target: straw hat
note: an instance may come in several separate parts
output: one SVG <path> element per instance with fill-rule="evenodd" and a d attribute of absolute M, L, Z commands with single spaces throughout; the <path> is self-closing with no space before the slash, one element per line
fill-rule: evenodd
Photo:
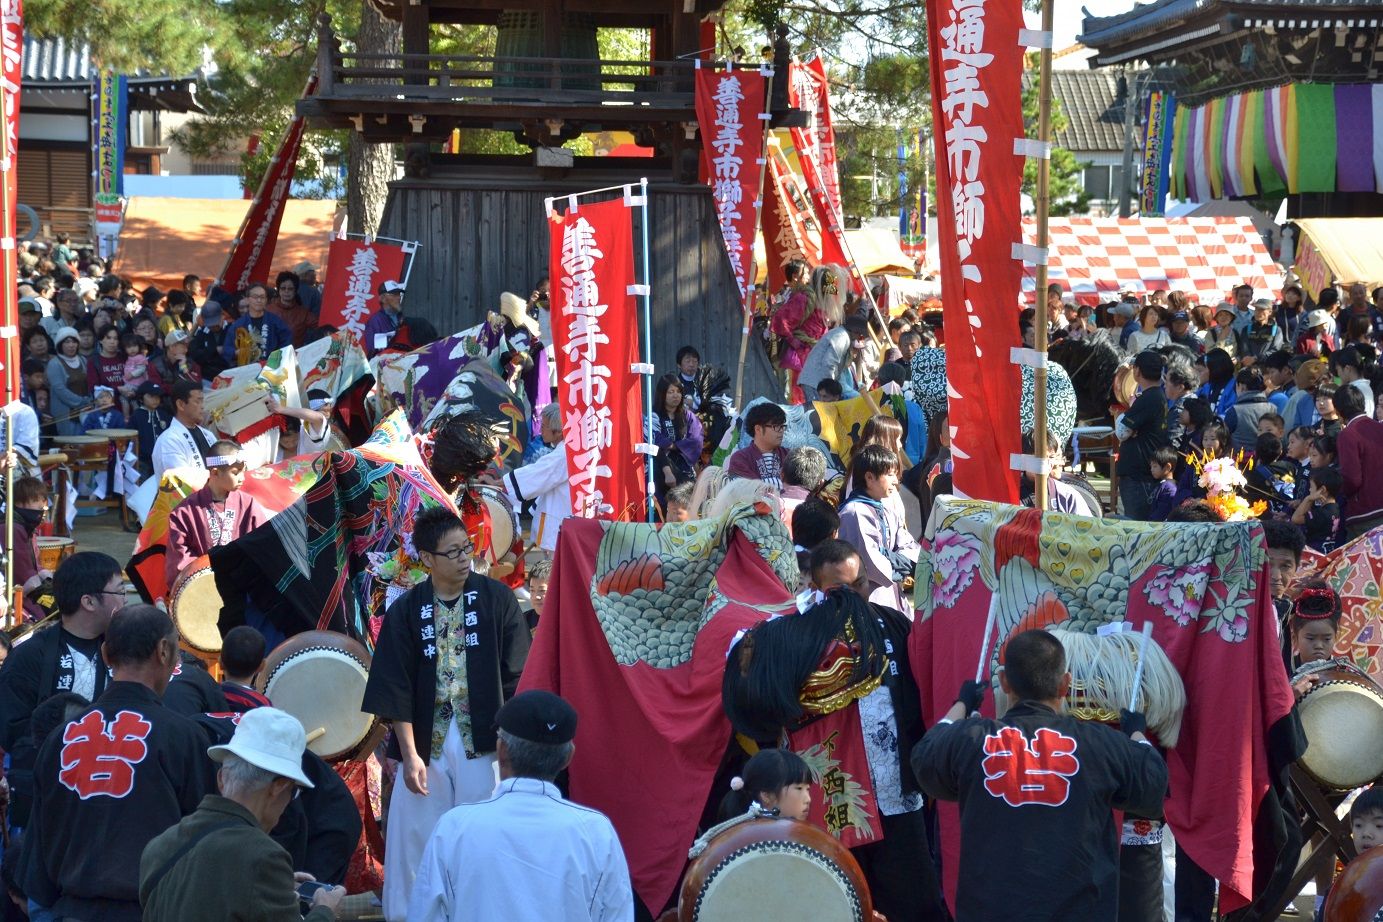
<path fill-rule="evenodd" d="M 1315 358 L 1303 363 L 1296 373 L 1295 380 L 1297 387 L 1302 390 L 1311 390 L 1318 386 L 1325 377 L 1328 371 L 1328 364 L 1324 359 Z"/>

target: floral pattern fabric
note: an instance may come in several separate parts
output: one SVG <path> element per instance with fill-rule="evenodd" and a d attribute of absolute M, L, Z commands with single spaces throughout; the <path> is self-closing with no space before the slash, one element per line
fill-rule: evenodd
<path fill-rule="evenodd" d="M 916 619 L 911 640 L 911 664 L 922 692 L 925 721 L 934 723 L 950 705 L 963 680 L 974 678 L 977 664 L 995 687 L 1005 641 L 1024 630 L 1053 628 L 1090 633 L 1121 621 L 1137 631 L 1150 624 L 1151 634 L 1181 678 L 1187 692 L 1179 739 L 1167 755 L 1170 779 L 1166 815 L 1177 837 L 1202 867 L 1222 882 L 1223 899 L 1236 900 L 1251 892 L 1254 866 L 1253 819 L 1270 783 L 1268 743 L 1272 726 L 1290 714 L 1294 699 L 1282 663 L 1280 642 L 1269 592 L 1262 525 L 1255 521 L 1228 523 L 1152 523 L 1092 518 L 943 496 L 938 498 L 926 529 L 916 572 Z M 943 847 L 954 846 L 953 814 L 943 804 Z M 993 698 L 987 698 L 983 713 L 992 713 Z"/>

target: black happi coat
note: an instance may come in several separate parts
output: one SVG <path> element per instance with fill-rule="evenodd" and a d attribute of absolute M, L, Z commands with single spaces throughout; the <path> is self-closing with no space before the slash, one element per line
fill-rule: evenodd
<path fill-rule="evenodd" d="M 59 692 L 71 690 L 73 677 L 70 661 L 64 666 L 69 636 L 58 624 L 37 630 L 29 639 L 14 648 L 0 669 L 0 747 L 12 757 L 8 777 L 12 789 L 11 821 L 17 826 L 26 827 L 33 795 L 33 767 L 38 747 L 31 738 L 30 717 L 36 707 Z M 100 697 L 108 681 L 108 672 L 98 653 L 95 681 L 95 696 Z"/>
<path fill-rule="evenodd" d="M 1000 720 L 973 718 L 931 728 L 913 753 L 912 764 L 923 790 L 934 798 L 959 801 L 961 828 L 960 874 L 955 906 L 957 922 L 1068 922 L 1072 920 L 1114 920 L 1118 914 L 1118 831 L 1112 811 L 1116 809 L 1153 817 L 1160 817 L 1167 786 L 1167 767 L 1153 746 L 1134 742 L 1109 726 L 1077 720 L 1036 702 L 1022 701 Z M 1029 754 L 1020 764 L 1003 755 L 1025 745 Z M 1022 773 L 1012 770 L 1023 762 L 1043 772 Z"/>
<path fill-rule="evenodd" d="M 387 720 L 410 721 L 416 747 L 424 763 L 430 763 L 437 685 L 433 584 L 430 578 L 395 601 L 384 614 L 361 709 Z M 459 611 L 476 613 L 478 624 L 466 630 L 477 633 L 478 644 L 466 646 L 466 667 L 474 748 L 477 754 L 492 753 L 496 747 L 495 716 L 502 702 L 515 693 L 532 638 L 513 592 L 502 583 L 472 572 L 465 582 Z"/>
<path fill-rule="evenodd" d="M 207 791 L 206 736 L 194 722 L 165 708 L 154 691 L 139 683 L 113 681 L 95 703 L 74 720 L 56 728 L 40 748 L 35 767 L 34 829 L 38 837 L 23 885 L 26 893 L 50 904 L 58 918 L 71 917 L 94 922 L 139 922 L 141 915 L 138 893 L 140 855 L 148 842 L 195 810 Z M 93 764 L 92 755 L 99 750 L 108 759 L 99 766 Z M 104 721 L 106 732 L 91 736 Z"/>
<path fill-rule="evenodd" d="M 201 660 L 184 651 L 180 651 L 180 662 L 163 697 L 164 705 L 175 712 L 190 717 L 205 713 L 220 713 L 232 710 L 220 685 L 207 671 Z"/>
<path fill-rule="evenodd" d="M 314 787 L 300 789 L 268 835 L 289 853 L 294 870 L 312 874 L 317 881 L 334 885 L 344 884 L 350 860 L 359 842 L 363 826 L 351 791 L 332 766 L 308 749 L 302 755 L 302 770 Z M 194 719 L 206 733 L 208 746 L 229 744 L 241 713 L 197 714 Z M 210 791 L 217 790 L 215 777 L 220 766 L 208 757 L 204 760 Z"/>
<path fill-rule="evenodd" d="M 920 693 L 913 677 L 908 652 L 912 623 L 903 613 L 891 608 L 870 603 L 870 607 L 875 612 L 883 629 L 889 661 L 888 671 L 884 674 L 884 684 L 889 690 L 897 732 L 900 764 L 900 779 L 902 791 L 904 795 L 920 791 L 909 763 L 910 753 L 926 731 L 920 705 Z"/>

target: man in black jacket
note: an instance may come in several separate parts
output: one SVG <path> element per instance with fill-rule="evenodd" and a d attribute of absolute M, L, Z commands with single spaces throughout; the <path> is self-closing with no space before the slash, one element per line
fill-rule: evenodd
<path fill-rule="evenodd" d="M 198 368 L 201 379 L 205 382 L 211 382 L 219 373 L 228 367 L 222 353 L 226 335 L 226 326 L 221 305 L 209 299 L 205 303 L 200 314 L 200 322 L 193 332 L 189 348 L 188 357 Z"/>
<path fill-rule="evenodd" d="M 1165 426 L 1167 399 L 1160 383 L 1166 363 L 1165 357 L 1155 352 L 1143 351 L 1134 358 L 1133 367 L 1139 394 L 1127 412 L 1120 417 L 1122 440 L 1116 467 L 1124 513 L 1130 519 L 1145 520 L 1149 512 L 1152 492 L 1158 482 L 1151 475 L 1150 463 L 1153 452 L 1167 444 Z"/>
<path fill-rule="evenodd" d="M 15 827 L 26 827 L 33 795 L 33 768 L 36 748 L 30 738 L 30 716 L 37 705 L 60 692 L 74 692 L 89 702 L 104 692 L 108 679 L 107 663 L 102 659 L 101 644 L 112 614 L 124 604 L 123 579 L 119 562 L 100 552 L 78 552 L 62 562 L 54 575 L 55 599 L 60 615 L 58 623 L 38 630 L 31 638 L 15 647 L 0 669 L 0 745 L 11 757 L 10 780 L 12 796 L 11 819 Z"/>
<path fill-rule="evenodd" d="M 532 639 L 513 592 L 502 583 L 474 572 L 470 561 L 475 547 L 461 520 L 450 510 L 438 508 L 422 512 L 414 523 L 413 542 L 431 577 L 398 599 L 384 615 L 361 709 L 392 722 L 401 765 L 389 806 L 385 859 L 384 913 L 389 922 L 404 921 L 415 872 L 437 820 L 455 805 L 489 798 L 497 781 L 495 714 L 516 689 Z"/>
<path fill-rule="evenodd" d="M 1113 920 L 1118 916 L 1119 838 L 1113 810 L 1160 817 L 1167 784 L 1167 764 L 1144 737 L 1145 719 L 1137 712 L 1121 711 L 1121 728 L 1128 736 L 1102 724 L 1078 720 L 1062 713 L 1071 680 L 1061 642 L 1043 629 L 1016 634 L 1005 646 L 1001 687 L 1017 703 L 999 720 L 970 715 L 981 706 L 985 685 L 967 681 L 955 705 L 913 750 L 912 765 L 924 790 L 935 798 L 960 801 L 961 846 L 955 917 L 966 922 L 1053 922 L 1069 920 Z"/>
<path fill-rule="evenodd" d="M 133 605 L 116 612 L 109 623 L 102 651 L 111 669 L 111 682 L 92 706 L 48 736 L 35 762 L 34 859 L 28 869 L 25 891 L 60 918 L 128 922 L 139 922 L 142 916 L 138 898 L 139 858 L 148 842 L 195 810 L 206 791 L 205 735 L 193 722 L 165 708 L 160 701 L 178 662 L 178 636 L 169 615 L 150 605 Z"/>

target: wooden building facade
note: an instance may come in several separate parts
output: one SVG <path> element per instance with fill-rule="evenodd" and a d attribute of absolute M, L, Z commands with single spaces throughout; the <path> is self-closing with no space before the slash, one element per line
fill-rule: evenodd
<path fill-rule="evenodd" d="M 317 93 L 297 105 L 312 127 L 349 128 L 370 141 L 401 143 L 405 149 L 405 177 L 392 183 L 381 234 L 420 242 L 407 293 L 407 310 L 431 320 L 443 334 L 480 322 L 505 290 L 525 296 L 549 267 L 545 197 L 649 179 L 654 359 L 659 372 L 670 371 L 677 348 L 693 343 L 709 363 L 731 366 L 738 359 L 743 313 L 708 191 L 698 178 L 700 149 L 694 100 L 694 57 L 714 43 L 707 29 L 722 0 L 401 0 L 380 8 L 402 22 L 403 54 L 375 55 L 343 50 L 326 17 L 320 23 Z M 432 26 L 444 23 L 490 24 L 498 30 L 495 57 L 432 55 Z M 509 132 L 532 149 L 526 156 L 491 156 L 442 154 L 441 142 L 455 130 L 489 129 Z M 576 157 L 560 144 L 583 133 L 628 131 L 653 157 Z M 600 60 L 596 40 L 598 28 L 648 29 L 650 60 Z M 755 343 L 745 372 L 750 393 L 773 388 L 772 372 L 762 346 Z"/>

